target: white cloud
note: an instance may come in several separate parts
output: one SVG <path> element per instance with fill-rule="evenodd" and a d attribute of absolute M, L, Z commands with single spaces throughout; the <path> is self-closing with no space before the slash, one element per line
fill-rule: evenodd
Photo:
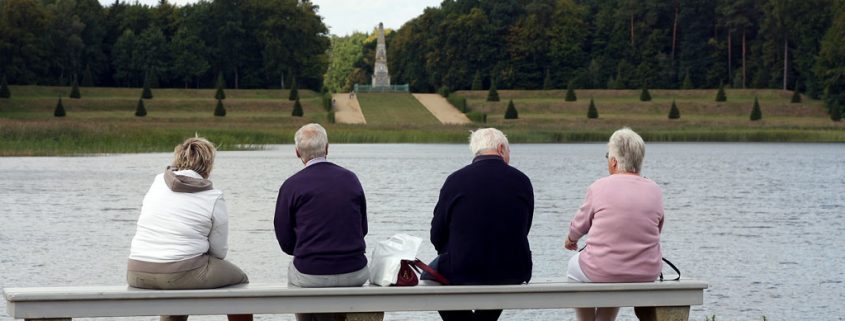
<path fill-rule="evenodd" d="M 345 35 L 356 31 L 369 32 L 382 21 L 386 28 L 398 29 L 406 22 L 422 14 L 425 8 L 439 5 L 440 0 L 375 0 L 361 1 L 339 0 L 311 0 L 320 7 L 320 15 L 324 17 L 324 21 L 330 28 L 330 33 L 338 35 Z"/>
<path fill-rule="evenodd" d="M 330 28 L 330 33 L 338 35 L 346 35 L 356 31 L 369 32 L 382 21 L 386 28 L 397 29 L 409 20 L 422 14 L 425 8 L 438 6 L 441 0 L 368 0 L 364 1 L 348 0 L 311 0 L 320 7 L 319 13 L 324 19 L 324 23 Z M 197 2 L 195 0 L 169 0 L 170 3 L 181 5 Z M 160 1 L 156 0 L 138 0 L 139 3 L 155 6 Z M 99 0 L 103 6 L 111 5 L 114 0 Z"/>

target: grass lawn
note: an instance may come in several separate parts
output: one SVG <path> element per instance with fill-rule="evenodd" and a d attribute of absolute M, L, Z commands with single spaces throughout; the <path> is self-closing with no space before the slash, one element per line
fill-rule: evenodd
<path fill-rule="evenodd" d="M 419 126 L 428 126 L 441 125 L 439 121 L 417 100 L 411 94 L 405 93 L 362 93 L 358 95 L 359 103 L 368 125 L 382 126 L 386 125 L 405 124 Z"/>
<path fill-rule="evenodd" d="M 411 94 L 359 94 L 359 100 L 368 123 L 364 125 L 329 124 L 318 93 L 300 89 L 304 117 L 291 117 L 293 102 L 287 100 L 288 92 L 280 90 L 226 90 L 226 117 L 212 116 L 216 102 L 213 89 L 153 89 L 154 99 L 144 101 L 148 116 L 135 118 L 134 114 L 141 88 L 82 88 L 82 99 L 69 99 L 67 87 L 11 86 L 12 99 L 0 99 L 0 156 L 51 155 L 171 151 L 176 144 L 196 133 L 212 140 L 223 150 L 251 148 L 265 144 L 292 143 L 294 132 L 303 124 L 314 122 L 325 124 L 332 143 L 465 143 L 469 130 L 481 127 L 496 127 L 502 129 L 513 143 L 537 143 L 605 141 L 615 129 L 628 125 L 649 141 L 763 141 L 786 142 L 845 142 L 845 125 L 830 120 L 821 102 L 804 98 L 804 103 L 788 103 L 792 93 L 778 90 L 727 90 L 728 102 L 714 103 L 716 90 L 651 90 L 652 102 L 639 102 L 639 90 L 577 90 L 578 102 L 564 102 L 565 90 L 535 91 L 500 90 L 501 102 L 485 102 L 487 91 L 460 91 L 456 94 L 467 97 L 470 110 L 488 113 L 487 124 L 442 125 Z M 763 115 L 762 121 L 752 122 L 748 119 L 755 95 L 759 97 Z M 504 112 L 508 99 L 513 99 L 520 116 L 518 120 L 504 120 Z M 599 119 L 586 119 L 586 112 L 590 97 L 594 98 L 600 115 Z M 666 117 L 673 98 L 681 111 L 681 120 L 670 120 Z M 55 118 L 53 113 L 59 95 L 67 112 L 67 117 Z"/>

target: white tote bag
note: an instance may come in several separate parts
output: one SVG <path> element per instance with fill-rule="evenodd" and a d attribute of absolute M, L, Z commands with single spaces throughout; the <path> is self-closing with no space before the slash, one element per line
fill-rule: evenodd
<path fill-rule="evenodd" d="M 415 260 L 417 252 L 422 242 L 421 238 L 416 237 L 406 234 L 396 234 L 387 239 L 377 243 L 373 252 L 373 256 L 369 267 L 371 284 L 383 286 L 389 286 L 397 282 L 401 260 Z"/>

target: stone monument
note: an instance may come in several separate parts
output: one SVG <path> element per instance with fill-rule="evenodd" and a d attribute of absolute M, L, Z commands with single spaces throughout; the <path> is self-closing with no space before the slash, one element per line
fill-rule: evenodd
<path fill-rule="evenodd" d="M 384 34 L 383 23 L 379 23 L 378 28 L 378 35 L 374 70 L 374 74 L 372 78 L 372 87 L 390 87 L 390 77 L 388 71 L 386 53 L 385 37 Z"/>

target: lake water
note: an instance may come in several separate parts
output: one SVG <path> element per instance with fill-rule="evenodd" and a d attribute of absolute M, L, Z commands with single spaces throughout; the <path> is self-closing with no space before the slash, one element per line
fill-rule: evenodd
<path fill-rule="evenodd" d="M 715 314 L 718 320 L 784 320 L 845 320 L 845 187 L 845 144 L 648 144 L 643 174 L 657 182 L 664 190 L 666 221 L 662 237 L 663 254 L 679 266 L 684 276 L 709 282 L 704 305 L 693 307 L 691 321 Z M 125 262 L 143 196 L 155 176 L 170 162 L 170 153 L 80 157 L 0 158 L 0 287 L 91 285 L 116 285 L 125 283 Z M 472 160 L 466 145 L 331 145 L 329 159 L 357 173 L 367 194 L 370 228 L 368 247 L 400 231 L 427 239 L 432 210 L 444 177 Z M 275 239 L 272 222 L 276 195 L 281 181 L 302 168 L 288 144 L 261 151 L 219 152 L 212 178 L 216 187 L 224 190 L 231 215 L 229 259 L 246 270 L 252 282 L 286 284 L 286 269 L 291 258 L 281 252 Z M 512 145 L 512 165 L 529 175 L 535 188 L 536 208 L 530 239 L 535 261 L 534 279 L 562 278 L 570 252 L 561 248 L 569 222 L 579 206 L 590 183 L 606 174 L 605 144 Z M 500 320 L 575 320 L 572 310 L 506 310 Z M 385 320 L 438 320 L 435 312 L 417 313 L 388 313 Z M 425 242 L 418 256 L 428 261 L 436 255 L 431 245 Z M 259 320 L 294 320 L 290 315 L 258 315 Z M 624 308 L 618 320 L 635 320 L 631 308 Z M 4 301 L 0 303 L 0 320 L 8 321 Z M 195 320 L 225 320 L 220 316 L 191 318 Z M 156 320 L 148 317 L 127 320 Z"/>

